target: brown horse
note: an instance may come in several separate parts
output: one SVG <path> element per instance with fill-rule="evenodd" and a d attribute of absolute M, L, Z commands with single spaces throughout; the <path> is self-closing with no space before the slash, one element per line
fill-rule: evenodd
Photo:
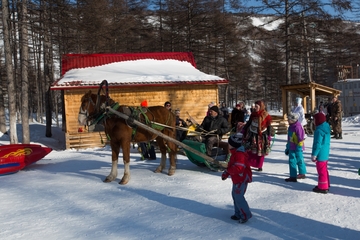
<path fill-rule="evenodd" d="M 110 173 L 103 182 L 110 182 L 116 179 L 117 175 L 118 156 L 121 147 L 123 151 L 124 174 L 119 184 L 128 184 L 130 177 L 130 150 L 131 142 L 139 143 L 142 142 L 148 142 L 155 139 L 160 149 L 161 155 L 161 160 L 160 165 L 156 168 L 155 172 L 160 174 L 166 166 L 166 153 L 169 149 L 170 166 L 168 172 L 169 176 L 174 175 L 176 168 L 176 151 L 177 147 L 175 143 L 166 140 L 144 129 L 131 124 L 131 121 L 126 120 L 110 112 L 106 111 L 106 101 L 109 106 L 116 104 L 110 97 L 107 102 L 107 96 L 92 94 L 90 91 L 81 98 L 81 106 L 79 111 L 78 120 L 80 125 L 84 125 L 97 119 L 102 118 L 102 122 L 112 150 L 112 167 Z M 175 115 L 164 107 L 160 106 L 149 107 L 145 109 L 139 107 L 117 106 L 117 111 L 130 116 L 129 120 L 134 119 L 155 128 L 175 140 Z"/>

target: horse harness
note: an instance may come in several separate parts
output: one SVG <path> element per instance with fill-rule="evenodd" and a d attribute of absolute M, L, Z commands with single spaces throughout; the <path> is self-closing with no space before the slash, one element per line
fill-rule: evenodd
<path fill-rule="evenodd" d="M 110 106 L 112 109 L 117 110 L 124 113 L 126 115 L 130 117 L 125 120 L 126 124 L 132 129 L 132 139 L 133 141 L 137 131 L 137 126 L 133 121 L 136 120 L 145 124 L 156 130 L 161 131 L 166 127 L 162 124 L 158 124 L 155 122 L 150 120 L 146 114 L 147 112 L 152 113 L 148 108 L 140 107 L 121 106 L 116 102 Z M 97 109 L 98 111 L 96 113 L 89 117 L 94 120 L 89 122 L 88 126 L 99 124 L 101 124 L 106 121 L 107 118 L 111 118 L 115 117 L 120 118 L 120 117 L 106 110 L 105 102 Z M 89 102 L 96 107 L 96 103 L 93 102 L 92 98 L 89 98 Z M 170 119 L 170 114 L 169 114 L 165 124 L 169 123 Z M 110 140 L 110 136 L 106 133 L 108 140 Z M 88 107 L 89 109 L 89 104 Z"/>

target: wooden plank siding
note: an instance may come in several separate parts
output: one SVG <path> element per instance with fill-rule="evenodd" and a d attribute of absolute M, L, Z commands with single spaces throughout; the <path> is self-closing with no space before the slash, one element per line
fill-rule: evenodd
<path fill-rule="evenodd" d="M 146 99 L 149 106 L 163 106 L 165 101 L 171 101 L 173 111 L 178 107 L 181 111 L 181 118 L 186 119 L 188 118 L 187 112 L 197 121 L 201 123 L 207 111 L 209 102 L 219 103 L 218 92 L 218 84 L 203 84 L 199 85 L 193 84 L 182 84 L 184 85 L 172 86 L 152 86 L 120 88 L 109 88 L 109 93 L 110 97 L 121 105 L 139 106 L 142 101 Z M 101 141 L 101 137 L 103 137 L 103 141 L 106 141 L 106 135 L 102 132 L 91 133 L 87 132 L 78 133 L 79 127 L 83 127 L 78 125 L 78 114 L 81 102 L 81 97 L 91 89 L 75 89 L 64 90 L 65 119 L 66 139 L 66 149 L 75 148 L 75 149 L 93 147 L 100 147 L 105 145 Z M 93 93 L 97 94 L 97 90 L 92 89 Z"/>

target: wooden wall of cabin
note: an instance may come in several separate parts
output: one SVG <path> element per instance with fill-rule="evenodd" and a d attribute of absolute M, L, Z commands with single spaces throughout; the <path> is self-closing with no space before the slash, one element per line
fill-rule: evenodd
<path fill-rule="evenodd" d="M 183 84 L 185 85 L 160 87 L 149 86 L 145 87 L 117 88 L 109 88 L 109 93 L 110 97 L 121 105 L 138 106 L 143 100 L 147 100 L 149 106 L 163 106 L 166 101 L 171 101 L 173 111 L 178 107 L 181 111 L 180 117 L 184 119 L 190 118 L 187 112 L 199 123 L 201 123 L 207 111 L 209 102 L 219 103 L 218 89 L 218 85 L 213 84 L 209 85 L 199 85 Z M 72 89 L 64 91 L 65 112 L 66 118 L 65 124 L 66 134 L 66 148 L 76 148 L 99 147 L 104 146 L 107 138 L 103 132 L 90 133 L 86 132 L 78 132 L 79 127 L 83 127 L 78 125 L 78 115 L 81 97 L 90 89 Z M 92 89 L 93 93 L 97 94 L 97 89 Z"/>

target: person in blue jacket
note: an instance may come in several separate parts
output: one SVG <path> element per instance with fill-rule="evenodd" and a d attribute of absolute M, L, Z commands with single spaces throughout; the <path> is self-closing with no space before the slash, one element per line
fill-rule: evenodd
<path fill-rule="evenodd" d="M 316 167 L 318 175 L 318 184 L 313 190 L 314 192 L 326 194 L 329 190 L 330 185 L 328 169 L 328 161 L 330 153 L 330 146 L 331 130 L 329 125 L 326 121 L 326 116 L 321 112 L 314 115 L 314 120 L 316 128 L 314 133 L 311 160 L 316 163 Z"/>
<path fill-rule="evenodd" d="M 288 121 L 289 125 L 288 130 L 288 138 L 285 151 L 285 154 L 289 156 L 289 167 L 290 177 L 285 179 L 285 181 L 290 182 L 297 182 L 297 179 L 304 179 L 306 175 L 306 166 L 304 161 L 303 152 L 305 149 L 304 141 L 305 139 L 305 133 L 303 128 L 300 122 L 298 121 L 299 117 L 299 113 L 289 113 L 288 116 Z M 297 167 L 299 169 L 299 173 L 297 176 Z"/>

